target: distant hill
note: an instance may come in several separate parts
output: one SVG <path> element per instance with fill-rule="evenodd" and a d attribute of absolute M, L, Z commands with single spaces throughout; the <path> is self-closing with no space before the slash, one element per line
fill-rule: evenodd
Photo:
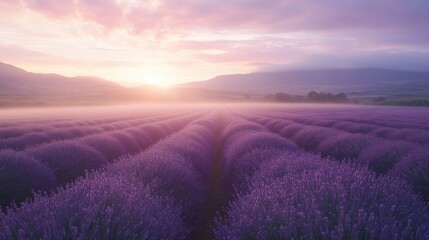
<path fill-rule="evenodd" d="M 220 90 L 240 92 L 260 93 L 261 94 L 265 93 L 284 92 L 292 94 L 306 94 L 310 91 L 332 92 L 333 93 L 343 92 L 347 94 L 385 95 L 410 96 L 429 96 L 429 72 L 405 71 L 382 69 L 339 69 L 317 70 L 295 70 L 279 72 L 261 72 L 246 74 L 239 74 L 219 76 L 209 80 L 197 82 L 193 82 L 177 85 L 178 88 L 200 88 L 214 90 Z"/>
<path fill-rule="evenodd" d="M 397 104 L 399 98 L 401 104 L 425 102 L 429 101 L 429 72 L 419 72 L 382 69 L 341 69 L 319 70 L 299 70 L 279 72 L 266 72 L 218 76 L 206 81 L 185 83 L 168 89 L 147 85 L 131 88 L 127 88 L 115 83 L 103 79 L 92 77 L 67 77 L 55 74 L 46 74 L 32 73 L 8 64 L 0 63 L 0 106 L 54 105 L 69 104 L 84 104 L 126 102 L 168 101 L 205 102 L 270 101 L 270 96 L 276 96 L 275 93 L 283 92 L 288 94 L 299 95 L 294 98 L 305 96 L 311 91 L 331 93 L 336 94 L 342 92 L 346 94 L 349 99 L 359 102 L 374 102 L 378 104 Z"/>
<path fill-rule="evenodd" d="M 29 96 L 34 97 L 41 96 L 45 97 L 54 96 L 68 96 L 95 95 L 114 90 L 120 89 L 123 87 L 107 80 L 91 77 L 66 77 L 55 74 L 47 74 L 31 73 L 11 65 L 0 63 L 0 96 L 3 97 L 11 96 L 16 97 L 25 97 Z"/>

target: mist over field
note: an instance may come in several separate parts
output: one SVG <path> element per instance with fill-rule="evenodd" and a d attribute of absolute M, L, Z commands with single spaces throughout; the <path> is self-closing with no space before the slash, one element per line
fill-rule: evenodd
<path fill-rule="evenodd" d="M 429 240 L 429 2 L 416 0 L 391 0 L 387 1 L 353 0 L 300 1 L 280 0 L 251 1 L 183 0 L 32 0 L 0 1 L 0 240 L 118 240 L 257 240 L 310 239 L 333 240 Z"/>

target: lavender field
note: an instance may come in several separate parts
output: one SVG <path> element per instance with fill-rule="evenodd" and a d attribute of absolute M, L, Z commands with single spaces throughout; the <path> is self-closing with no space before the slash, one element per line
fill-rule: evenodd
<path fill-rule="evenodd" d="M 142 106 L 37 108 L 25 110 L 4 109 L 0 111 L 0 239 L 242 239 L 429 239 L 429 111 L 424 108 L 400 107 L 378 107 L 343 105 L 289 105 L 261 104 L 252 106 L 243 104 L 205 105 L 153 105 Z"/>

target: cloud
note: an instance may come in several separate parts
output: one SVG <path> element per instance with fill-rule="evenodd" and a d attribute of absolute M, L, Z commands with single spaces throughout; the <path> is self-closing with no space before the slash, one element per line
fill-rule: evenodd
<path fill-rule="evenodd" d="M 209 0 L 30 0 L 11 1 L 0 0 L 0 7 L 3 11 L 0 20 L 0 48 L 2 61 L 27 65 L 38 64 L 54 72 L 62 66 L 71 66 L 77 75 L 86 74 L 88 69 L 97 69 L 91 72 L 101 73 L 114 68 L 117 80 L 122 75 L 127 79 L 133 71 L 137 80 L 142 66 L 157 65 L 162 73 L 173 70 L 175 78 L 196 80 L 209 78 L 219 74 L 286 68 L 366 67 L 382 67 L 427 70 L 429 49 L 429 1 L 417 0 L 306 0 L 299 1 L 287 0 L 231 0 L 227 1 Z"/>
<path fill-rule="evenodd" d="M 428 29 L 429 14 L 426 13 L 429 8 L 429 2 L 417 0 L 380 0 L 376 1 L 368 0 L 352 0 L 348 1 L 336 0 L 327 0 L 321 1 L 311 0 L 303 1 L 281 0 L 269 0 L 265 1 L 253 0 L 232 0 L 228 1 L 208 0 L 204 1 L 190 0 L 129 1 L 101 0 L 66 0 L 62 1 L 48 0 L 24 0 L 28 8 L 38 11 L 49 16 L 69 16 L 73 17 L 80 16 L 84 19 L 98 23 L 108 28 L 115 28 L 122 27 L 141 32 L 153 30 L 168 31 L 196 29 L 240 29 L 244 28 L 280 32 L 311 30 L 311 31 L 341 29 L 379 29 L 392 30 L 397 29 L 413 31 Z"/>
<path fill-rule="evenodd" d="M 208 0 L 150 0 L 144 1 L 122 0 L 66 0 L 62 1 L 48 0 L 23 0 L 25 7 L 51 18 L 61 18 L 76 19 L 95 23 L 103 27 L 106 31 L 125 30 L 132 34 L 141 35 L 149 34 L 161 38 L 177 35 L 181 36 L 200 31 L 237 31 L 246 30 L 259 33 L 326 32 L 345 35 L 357 33 L 364 37 L 376 37 L 380 40 L 394 41 L 398 43 L 411 44 L 416 43 L 429 45 L 429 15 L 427 11 L 429 7 L 429 1 L 411 0 L 351 0 L 347 1 L 339 0 L 326 0 L 322 1 L 312 0 L 303 1 L 281 0 L 232 0 L 228 1 Z"/>
<path fill-rule="evenodd" d="M 259 66 L 259 71 L 278 71 L 292 69 L 315 69 L 350 68 L 382 68 L 402 70 L 413 70 L 420 71 L 429 69 L 429 52 L 401 51 L 370 51 L 366 52 L 352 52 L 348 54 L 313 54 L 304 56 L 301 60 L 289 64 L 273 63 L 266 63 Z"/>
<path fill-rule="evenodd" d="M 98 68 L 120 68 L 139 67 L 143 65 L 143 62 L 130 61 L 122 60 L 113 60 L 105 59 L 107 60 L 97 59 L 78 59 L 61 56 L 52 55 L 37 51 L 30 50 L 23 48 L 19 46 L 10 46 L 0 45 L 0 51 L 2 54 L 0 58 L 0 62 L 9 63 L 19 65 L 28 65 L 26 64 L 41 66 L 72 66 L 84 69 L 87 68 L 89 69 L 97 67 Z"/>
<path fill-rule="evenodd" d="M 97 23 L 109 29 L 120 28 L 123 24 L 124 10 L 122 6 L 114 0 L 78 0 L 76 3 L 75 10 L 78 15 L 84 19 L 88 21 L 92 21 Z"/>
<path fill-rule="evenodd" d="M 51 0 L 24 0 L 23 2 L 25 7 L 41 13 L 48 16 L 49 17 L 63 17 L 70 16 L 74 15 L 75 11 L 74 6 L 75 8 L 74 0 L 65 0 L 61 1 Z"/>

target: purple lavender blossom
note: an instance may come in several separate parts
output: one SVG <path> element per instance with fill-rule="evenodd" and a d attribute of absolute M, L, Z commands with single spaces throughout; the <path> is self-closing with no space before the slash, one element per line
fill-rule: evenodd
<path fill-rule="evenodd" d="M 27 198 L 32 196 L 33 192 L 44 191 L 52 189 L 55 185 L 55 174 L 51 169 L 33 158 L 25 154 L 9 150 L 0 150 L 0 206 L 4 208 L 10 204 L 13 201 L 18 204 Z"/>

